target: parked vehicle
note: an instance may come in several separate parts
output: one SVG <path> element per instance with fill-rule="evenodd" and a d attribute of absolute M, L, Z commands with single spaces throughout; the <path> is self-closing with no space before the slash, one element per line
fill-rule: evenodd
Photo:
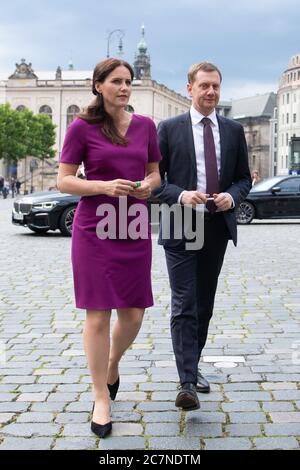
<path fill-rule="evenodd" d="M 72 225 L 75 211 L 81 196 L 60 193 L 59 191 L 43 191 L 24 196 L 17 199 L 14 203 L 12 214 L 12 223 L 16 225 L 26 226 L 31 230 L 37 233 L 45 233 L 51 230 L 55 230 L 59 229 L 64 236 L 71 236 L 72 232 Z"/>
<path fill-rule="evenodd" d="M 64 236 L 72 236 L 72 226 L 76 208 L 80 200 L 80 196 L 71 195 L 62 193 L 57 190 L 38 192 L 28 195 L 20 197 L 15 200 L 12 213 L 12 223 L 21 226 L 26 226 L 31 230 L 37 233 L 43 234 L 51 230 L 60 230 Z M 152 202 L 157 203 L 157 199 L 153 198 L 149 200 L 148 209 Z"/>
<path fill-rule="evenodd" d="M 237 222 L 240 224 L 249 224 L 254 219 L 287 219 L 300 218 L 300 175 L 291 175 L 287 176 L 278 176 L 266 179 L 253 186 L 245 201 L 241 203 L 236 212 Z"/>

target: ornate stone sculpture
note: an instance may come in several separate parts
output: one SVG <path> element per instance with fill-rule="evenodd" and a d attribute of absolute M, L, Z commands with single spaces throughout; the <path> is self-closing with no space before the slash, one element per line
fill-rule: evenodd
<path fill-rule="evenodd" d="M 31 63 L 26 64 L 25 59 L 21 59 L 21 63 L 19 64 L 16 63 L 16 69 L 14 73 L 8 78 L 11 79 L 28 79 L 32 78 L 36 79 L 38 78 L 34 73 Z"/>

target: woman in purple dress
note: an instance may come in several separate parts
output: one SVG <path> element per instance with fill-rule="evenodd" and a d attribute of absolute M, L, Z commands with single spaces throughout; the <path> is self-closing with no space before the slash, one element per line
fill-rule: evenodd
<path fill-rule="evenodd" d="M 81 196 L 74 219 L 72 234 L 72 264 L 76 307 L 86 309 L 86 318 L 83 335 L 85 351 L 93 382 L 94 401 L 91 428 L 98 436 L 103 437 L 111 432 L 110 400 L 115 398 L 119 385 L 119 361 L 138 334 L 142 321 L 145 308 L 153 305 L 151 282 L 151 235 L 147 209 L 147 201 L 153 189 L 161 185 L 158 164 L 161 157 L 158 145 L 155 125 L 151 119 L 137 114 L 129 114 L 125 109 L 130 97 L 134 72 L 126 61 L 110 58 L 101 62 L 95 67 L 93 77 L 93 92 L 97 97 L 87 109 L 74 120 L 67 130 L 60 161 L 57 185 L 60 191 Z M 112 309 L 117 309 L 117 320 L 113 327 L 110 344 L 110 318 Z M 83 162 L 87 180 L 80 179 L 75 176 L 78 168 Z"/>

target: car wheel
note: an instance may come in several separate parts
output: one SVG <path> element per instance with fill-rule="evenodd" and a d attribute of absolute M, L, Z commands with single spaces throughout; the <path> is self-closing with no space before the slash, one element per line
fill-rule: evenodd
<path fill-rule="evenodd" d="M 71 236 L 72 234 L 72 226 L 75 213 L 76 209 L 76 206 L 72 206 L 65 209 L 60 219 L 59 228 L 61 232 L 64 236 Z"/>
<path fill-rule="evenodd" d="M 28 225 L 28 228 L 32 231 L 36 233 L 42 234 L 47 232 L 50 230 L 48 229 L 36 227 L 34 227 L 30 225 Z"/>
<path fill-rule="evenodd" d="M 255 209 L 253 205 L 249 202 L 245 201 L 240 204 L 237 210 L 236 217 L 237 223 L 240 224 L 250 224 L 253 219 L 255 215 Z"/>

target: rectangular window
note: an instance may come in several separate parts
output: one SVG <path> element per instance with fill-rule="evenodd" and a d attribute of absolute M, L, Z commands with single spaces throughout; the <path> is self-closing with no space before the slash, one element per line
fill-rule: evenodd
<path fill-rule="evenodd" d="M 289 104 L 289 93 L 287 93 L 287 104 Z"/>
<path fill-rule="evenodd" d="M 293 123 L 296 123 L 296 113 L 294 113 L 293 116 Z"/>
<path fill-rule="evenodd" d="M 285 96 L 283 93 L 282 98 L 282 104 L 286 103 L 285 102 Z"/>
<path fill-rule="evenodd" d="M 290 134 L 286 133 L 286 144 L 288 147 L 289 139 L 289 135 Z"/>
<path fill-rule="evenodd" d="M 275 123 L 274 128 L 274 133 L 277 133 L 277 127 L 278 127 L 277 123 Z"/>
<path fill-rule="evenodd" d="M 288 165 L 288 157 L 286 154 L 286 162 L 285 166 L 287 169 Z"/>
<path fill-rule="evenodd" d="M 289 113 L 287 113 L 286 118 L 286 123 L 289 124 Z"/>
<path fill-rule="evenodd" d="M 294 102 L 296 102 L 297 98 L 297 96 L 295 92 L 293 96 L 294 96 Z"/>
<path fill-rule="evenodd" d="M 172 117 L 171 116 L 172 109 L 170 103 L 168 106 L 168 117 Z"/>

